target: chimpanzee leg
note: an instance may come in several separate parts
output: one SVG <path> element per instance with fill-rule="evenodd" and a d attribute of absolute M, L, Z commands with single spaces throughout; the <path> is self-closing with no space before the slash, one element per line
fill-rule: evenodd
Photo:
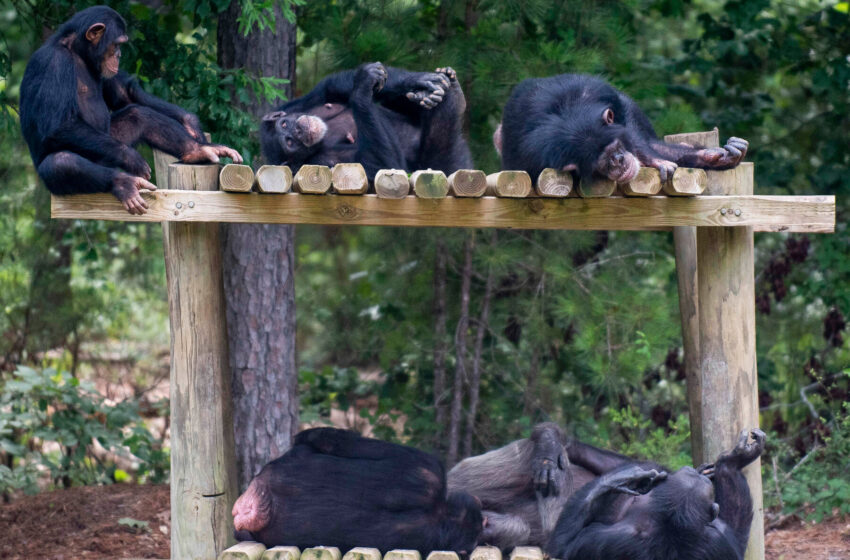
<path fill-rule="evenodd" d="M 398 138 L 390 125 L 377 109 L 373 99 L 374 91 L 382 87 L 386 78 L 386 70 L 378 62 L 360 67 L 355 75 L 351 103 L 352 112 L 358 132 L 356 160 L 362 163 L 370 180 L 373 179 L 378 170 L 388 168 L 405 169 L 405 159 Z"/>
<path fill-rule="evenodd" d="M 751 431 L 743 431 L 735 448 L 731 451 L 723 454 L 716 461 L 713 474 L 714 478 L 715 500 L 720 507 L 718 518 L 734 531 L 735 537 L 742 557 L 748 541 L 753 514 L 753 502 L 747 482 L 740 470 L 760 456 L 764 448 L 766 436 L 761 430 L 756 429 Z M 750 434 L 753 438 L 753 444 L 748 441 Z"/>
<path fill-rule="evenodd" d="M 97 164 L 73 152 L 63 151 L 48 155 L 39 165 L 37 170 L 39 175 L 44 181 L 49 191 L 54 194 L 91 193 L 110 192 L 113 186 L 112 182 L 118 170 Z"/>
<path fill-rule="evenodd" d="M 439 169 L 448 174 L 460 169 L 473 167 L 468 146 L 463 139 L 463 116 L 466 106 L 465 98 L 454 69 L 444 68 L 437 71 L 450 80 L 450 85 L 444 99 L 435 108 L 422 110 L 422 135 L 416 165 L 416 169 Z"/>
<path fill-rule="evenodd" d="M 196 148 L 198 144 L 188 133 L 183 125 L 173 119 L 147 107 L 133 104 L 127 106 L 112 114 L 110 128 L 110 135 L 125 144 L 133 146 L 140 142 L 144 142 L 155 148 L 175 156 L 180 157 Z"/>
<path fill-rule="evenodd" d="M 581 442 L 576 440 L 571 440 L 567 446 L 567 453 L 570 463 L 577 465 L 586 469 L 597 476 L 614 470 L 628 463 L 635 462 L 630 458 L 612 451 L 601 449 Z"/>

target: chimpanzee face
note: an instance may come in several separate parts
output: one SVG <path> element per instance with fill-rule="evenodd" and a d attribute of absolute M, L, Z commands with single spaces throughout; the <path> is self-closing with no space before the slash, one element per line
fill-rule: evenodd
<path fill-rule="evenodd" d="M 86 40 L 89 46 L 90 57 L 95 59 L 100 75 L 105 79 L 110 79 L 118 74 L 120 65 L 121 50 L 120 46 L 128 41 L 128 37 L 124 33 L 123 28 L 117 31 L 117 36 L 103 48 L 102 42 L 110 40 L 109 35 L 116 36 L 115 31 L 107 35 L 107 25 L 103 23 L 95 23 L 88 28 L 85 34 Z"/>
<path fill-rule="evenodd" d="M 640 163 L 636 156 L 630 152 L 623 140 L 626 134 L 626 128 L 621 124 L 616 123 L 613 108 L 605 107 L 596 121 L 602 132 L 597 137 L 607 139 L 594 166 L 594 172 L 618 183 L 625 183 L 633 179 L 639 171 Z"/>
<path fill-rule="evenodd" d="M 327 133 L 328 127 L 324 120 L 316 116 L 300 114 L 294 114 L 290 115 L 283 111 L 277 111 L 263 116 L 263 125 L 267 133 L 271 133 L 276 138 L 282 162 L 303 162 L 311 155 L 317 152 L 323 139 Z"/>

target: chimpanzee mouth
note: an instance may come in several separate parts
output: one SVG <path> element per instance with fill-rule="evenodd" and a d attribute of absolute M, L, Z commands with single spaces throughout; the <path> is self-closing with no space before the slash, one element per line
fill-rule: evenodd
<path fill-rule="evenodd" d="M 328 129 L 327 124 L 320 117 L 306 115 L 302 115 L 295 122 L 296 127 L 295 134 L 296 138 L 308 147 L 315 145 L 323 139 Z"/>
<path fill-rule="evenodd" d="M 636 177 L 640 168 L 640 163 L 637 158 L 630 154 L 627 154 L 625 159 L 623 171 L 616 177 L 611 177 L 616 183 L 628 183 Z"/>
<path fill-rule="evenodd" d="M 112 56 L 106 60 L 104 65 L 107 72 L 110 76 L 114 76 L 119 73 L 120 63 L 120 59 L 116 56 Z"/>

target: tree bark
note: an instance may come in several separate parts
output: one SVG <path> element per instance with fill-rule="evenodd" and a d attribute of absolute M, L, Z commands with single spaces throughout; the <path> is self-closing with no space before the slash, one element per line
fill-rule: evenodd
<path fill-rule="evenodd" d="M 464 265 L 462 275 L 461 302 L 460 314 L 456 330 L 455 340 L 456 352 L 456 368 L 453 389 L 449 436 L 449 448 L 447 456 L 447 467 L 451 468 L 457 462 L 462 418 L 463 386 L 467 376 L 466 371 L 467 336 L 469 321 L 469 306 L 472 271 L 472 260 L 474 241 L 474 231 L 467 234 L 464 246 Z"/>
<path fill-rule="evenodd" d="M 268 462 L 287 451 L 298 426 L 297 372 L 295 350 L 294 226 L 251 224 L 233 224 L 224 227 L 224 283 L 227 306 L 228 338 L 234 408 L 234 426 L 240 490 L 244 490 L 254 475 Z M 295 70 L 295 25 L 285 20 L 279 6 L 275 7 L 276 22 L 273 30 L 251 31 L 247 37 L 238 32 L 237 18 L 240 14 L 240 2 L 234 1 L 218 19 L 218 60 L 222 68 L 242 68 L 256 76 L 275 76 L 291 80 L 285 91 L 290 97 L 294 88 Z M 246 109 L 258 118 L 270 109 L 272 105 L 255 99 Z"/>
<path fill-rule="evenodd" d="M 446 346 L 446 247 L 442 240 L 438 240 L 435 253 L 434 278 L 434 313 L 435 317 L 434 336 L 434 383 L 433 387 L 436 424 L 439 432 L 437 441 L 442 441 L 447 413 L 446 396 L 446 371 L 445 366 Z"/>

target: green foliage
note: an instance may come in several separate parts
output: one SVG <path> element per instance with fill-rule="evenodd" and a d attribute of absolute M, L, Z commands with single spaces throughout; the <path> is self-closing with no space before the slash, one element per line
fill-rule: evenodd
<path fill-rule="evenodd" d="M 88 385 L 67 373 L 46 369 L 40 371 L 21 366 L 13 376 L 0 386 L 0 449 L 11 457 L 12 467 L 0 464 L 0 494 L 17 488 L 31 493 L 37 489 L 37 471 L 46 467 L 54 481 L 75 485 L 111 482 L 116 468 L 112 462 L 98 457 L 91 449 L 95 440 L 104 448 L 139 463 L 137 478 L 159 483 L 167 480 L 169 457 L 145 426 L 134 402 L 126 401 L 116 404 L 108 403 Z"/>

